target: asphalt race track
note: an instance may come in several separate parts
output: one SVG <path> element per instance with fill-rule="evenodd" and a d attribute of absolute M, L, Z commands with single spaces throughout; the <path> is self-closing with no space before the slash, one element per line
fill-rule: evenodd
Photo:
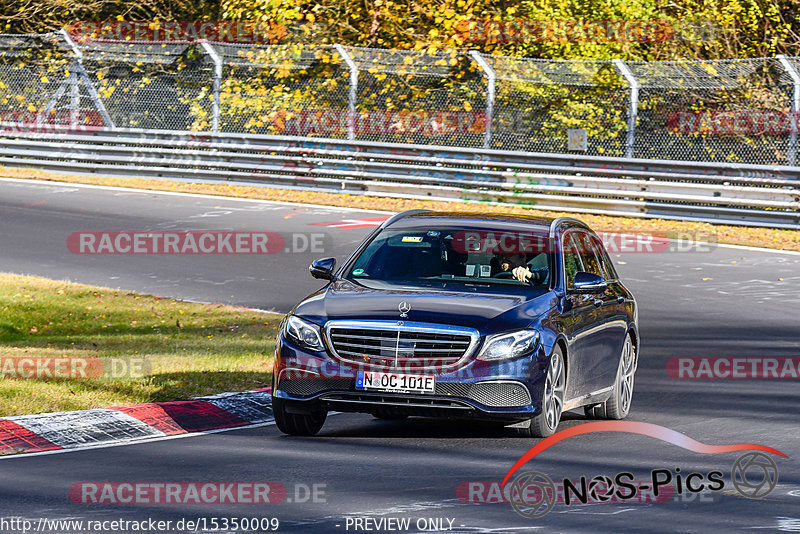
<path fill-rule="evenodd" d="M 619 273 L 636 295 L 639 304 L 642 345 L 630 420 L 662 425 L 708 445 L 751 443 L 766 445 L 787 454 L 787 459 L 773 455 L 779 474 L 778 486 L 761 500 L 744 498 L 731 485 L 731 468 L 741 453 L 701 454 L 652 437 L 626 433 L 578 435 L 552 446 L 520 470 L 542 472 L 556 481 L 631 472 L 637 480 L 650 480 L 652 470 L 665 469 L 673 475 L 722 471 L 724 490 L 676 494 L 664 502 L 556 503 L 550 513 L 534 520 L 520 516 L 509 503 L 473 504 L 460 500 L 456 490 L 463 481 L 501 481 L 516 460 L 536 443 L 487 426 L 413 419 L 401 422 L 378 421 L 367 415 L 333 414 L 317 438 L 286 438 L 272 425 L 125 446 L 52 454 L 12 457 L 0 461 L 0 516 L 7 518 L 109 520 L 155 519 L 176 521 L 201 518 L 278 517 L 281 532 L 349 532 L 386 531 L 380 519 L 410 519 L 409 532 L 429 531 L 438 519 L 451 532 L 779 532 L 800 532 L 800 426 L 798 380 L 686 380 L 669 378 L 666 361 L 678 357 L 800 357 L 800 255 L 708 246 L 696 250 L 615 255 Z M 328 255 L 343 259 L 383 213 L 37 182 L 0 180 L 0 271 L 25 273 L 200 301 L 231 303 L 283 312 L 321 284 L 307 274 L 311 259 Z M 67 237 L 74 232 L 161 231 L 232 230 L 324 235 L 324 252 L 284 252 L 271 255 L 79 255 L 67 250 Z M 72 484 L 88 481 L 143 482 L 217 482 L 278 481 L 288 489 L 287 502 L 267 505 L 225 504 L 75 505 L 67 495 Z M 585 423 L 582 411 L 567 413 L 560 430 Z M 317 499 L 306 497 L 311 485 L 317 485 Z M 370 518 L 355 529 L 353 518 Z M 0 523 L 1 532 L 18 531 Z"/>

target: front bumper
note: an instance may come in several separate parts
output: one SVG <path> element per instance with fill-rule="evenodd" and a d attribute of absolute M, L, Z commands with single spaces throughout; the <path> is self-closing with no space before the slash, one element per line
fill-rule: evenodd
<path fill-rule="evenodd" d="M 289 342 L 279 335 L 276 351 L 275 377 L 273 395 L 286 401 L 287 408 L 294 412 L 303 413 L 321 410 L 346 412 L 387 413 L 398 415 L 451 418 L 470 418 L 509 422 L 526 420 L 537 414 L 540 409 L 540 401 L 544 381 L 543 350 L 540 346 L 536 355 L 508 362 L 489 364 L 472 360 L 464 364 L 461 368 L 444 373 L 421 370 L 413 374 L 436 374 L 435 393 L 426 394 L 379 392 L 355 388 L 356 371 L 350 363 L 341 362 L 326 353 L 309 352 Z"/>

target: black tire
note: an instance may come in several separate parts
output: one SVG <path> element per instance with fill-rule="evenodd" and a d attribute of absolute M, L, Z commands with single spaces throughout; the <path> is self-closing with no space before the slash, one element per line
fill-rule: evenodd
<path fill-rule="evenodd" d="M 324 424 L 327 416 L 327 412 L 320 411 L 309 414 L 298 414 L 286 412 L 286 402 L 282 399 L 273 396 L 272 403 L 273 415 L 277 426 L 280 431 L 286 434 L 294 436 L 312 436 L 318 433 Z"/>
<path fill-rule="evenodd" d="M 555 433 L 559 424 L 563 409 L 566 380 L 566 369 L 562 349 L 557 344 L 551 356 L 542 397 L 542 410 L 530 420 L 529 428 L 515 428 L 517 435 L 524 437 L 545 438 Z M 551 383 L 555 377 L 555 384 Z"/>
<path fill-rule="evenodd" d="M 625 339 L 619 362 L 611 397 L 607 401 L 584 409 L 587 419 L 603 419 L 620 420 L 626 418 L 629 413 L 633 396 L 634 377 L 636 366 L 636 351 L 629 333 Z"/>

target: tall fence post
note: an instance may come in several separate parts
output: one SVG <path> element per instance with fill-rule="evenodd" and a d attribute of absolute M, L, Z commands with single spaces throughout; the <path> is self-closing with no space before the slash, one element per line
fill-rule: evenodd
<path fill-rule="evenodd" d="M 776 56 L 784 69 L 791 78 L 793 85 L 793 93 L 791 107 L 792 114 L 791 121 L 791 129 L 789 145 L 787 157 L 788 161 L 788 165 L 794 166 L 796 164 L 798 133 L 798 126 L 797 122 L 798 116 L 798 111 L 800 111 L 800 75 L 797 70 L 788 59 L 786 56 L 781 54 Z"/>
<path fill-rule="evenodd" d="M 205 51 L 212 60 L 214 64 L 214 70 L 212 92 L 213 90 L 212 101 L 212 133 L 219 133 L 220 113 L 221 80 L 223 73 L 223 65 L 222 60 L 215 50 L 206 40 L 200 41 Z"/>
<path fill-rule="evenodd" d="M 357 65 L 343 46 L 339 44 L 334 44 L 333 46 L 342 58 L 349 69 L 348 113 L 347 132 L 347 136 L 348 140 L 355 140 L 356 103 L 357 99 L 358 77 L 359 74 Z"/>
<path fill-rule="evenodd" d="M 73 76 L 70 76 L 70 103 L 69 107 L 70 113 L 70 128 L 75 129 L 77 125 L 80 106 L 80 101 L 79 80 L 77 75 Z"/>
<path fill-rule="evenodd" d="M 91 99 L 97 110 L 101 115 L 104 121 L 104 124 L 112 129 L 116 129 L 113 121 L 95 88 L 88 76 L 82 64 L 83 54 L 79 47 L 74 43 L 66 29 L 62 28 L 59 32 L 73 53 L 73 67 L 75 75 L 74 83 L 71 87 L 71 99 L 70 106 L 77 105 L 79 97 L 78 90 L 78 84 L 79 80 L 83 82 Z M 76 115 L 72 112 L 71 114 L 73 118 Z"/>
<path fill-rule="evenodd" d="M 471 50 L 470 55 L 476 63 L 480 66 L 487 81 L 487 89 L 485 119 L 485 126 L 483 148 L 490 148 L 492 139 L 492 129 L 494 109 L 496 85 L 496 72 L 481 55 L 477 50 Z"/>
<path fill-rule="evenodd" d="M 627 129 L 627 133 L 625 158 L 634 158 L 634 149 L 636 125 L 638 112 L 639 84 L 637 80 L 626 64 L 622 60 L 614 59 L 613 63 L 628 83 L 630 87 L 630 98 Z"/>

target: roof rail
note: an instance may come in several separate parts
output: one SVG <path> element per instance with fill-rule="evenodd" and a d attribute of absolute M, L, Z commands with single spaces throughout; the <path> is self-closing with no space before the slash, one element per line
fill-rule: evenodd
<path fill-rule="evenodd" d="M 394 215 L 385 221 L 381 224 L 380 228 L 384 228 L 397 221 L 408 216 L 420 213 L 431 212 L 434 210 L 424 209 L 410 209 L 398 213 Z"/>

